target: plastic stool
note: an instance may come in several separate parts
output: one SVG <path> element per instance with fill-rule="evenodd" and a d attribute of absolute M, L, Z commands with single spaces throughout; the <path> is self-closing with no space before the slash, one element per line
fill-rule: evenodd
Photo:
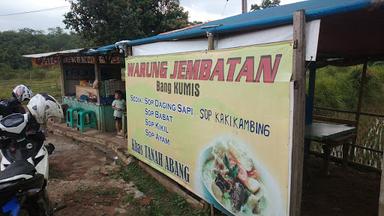
<path fill-rule="evenodd" d="M 73 128 L 75 125 L 75 121 L 77 118 L 75 117 L 77 117 L 77 113 L 82 110 L 82 108 L 70 107 L 66 110 L 66 122 L 67 126 Z M 75 114 L 76 112 L 76 115 Z"/>
<path fill-rule="evenodd" d="M 82 132 L 83 132 L 85 128 L 96 128 L 97 126 L 96 116 L 95 112 L 86 110 L 82 110 L 78 112 L 77 123 L 77 130 L 79 130 Z"/>

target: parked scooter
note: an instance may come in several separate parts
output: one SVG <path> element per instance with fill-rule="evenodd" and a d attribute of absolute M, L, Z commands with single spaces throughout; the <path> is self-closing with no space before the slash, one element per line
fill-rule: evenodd
<path fill-rule="evenodd" d="M 27 106 L 29 112 L 25 114 L 18 113 L 12 114 L 0 120 L 0 151 L 2 158 L 0 165 L 0 215 L 51 215 L 52 211 L 49 202 L 46 189 L 49 169 L 48 156 L 53 152 L 54 148 L 53 144 L 44 145 L 45 136 L 39 128 L 41 124 L 45 123 L 47 119 L 51 117 L 62 118 L 63 114 L 60 104 L 51 96 L 44 94 L 38 94 L 30 100 Z"/>
<path fill-rule="evenodd" d="M 33 165 L 26 160 L 16 160 L 0 173 L 0 208 L 1 206 L 0 215 L 9 215 L 16 216 L 20 215 L 43 216 L 52 215 L 52 209 L 47 194 L 46 185 L 47 187 L 47 180 L 43 174 L 39 173 Z M 20 151 L 20 148 L 16 150 L 16 152 Z"/>

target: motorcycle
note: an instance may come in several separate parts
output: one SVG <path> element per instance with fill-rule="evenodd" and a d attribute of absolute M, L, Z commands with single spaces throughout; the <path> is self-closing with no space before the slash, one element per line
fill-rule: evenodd
<path fill-rule="evenodd" d="M 0 98 L 0 120 L 5 117 L 13 113 L 25 113 L 25 112 L 21 104 L 17 99 L 13 98 L 6 100 L 1 100 Z"/>
<path fill-rule="evenodd" d="M 52 215 L 52 211 L 47 194 L 46 188 L 48 180 L 48 174 L 49 170 L 48 157 L 54 150 L 54 145 L 50 144 L 44 145 L 45 136 L 41 131 L 35 130 L 32 134 L 29 129 L 40 127 L 33 119 L 30 114 L 26 114 L 14 113 L 0 120 L 0 153 L 1 157 L 0 168 L 0 215 L 10 215 L 14 216 L 19 215 Z"/>

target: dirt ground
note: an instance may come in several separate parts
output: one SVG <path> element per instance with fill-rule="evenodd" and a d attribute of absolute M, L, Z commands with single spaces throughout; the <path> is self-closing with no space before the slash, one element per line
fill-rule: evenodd
<path fill-rule="evenodd" d="M 140 198 L 144 196 L 135 186 L 133 183 L 127 183 L 122 179 L 112 176 L 116 172 L 118 168 L 113 159 L 109 157 L 87 144 L 79 143 L 64 137 L 54 136 L 50 135 L 47 141 L 53 143 L 56 148 L 54 154 L 50 156 L 50 178 L 48 186 L 49 196 L 54 206 L 62 209 L 56 212 L 55 215 L 69 215 L 73 216 L 78 215 L 86 216 L 103 215 L 126 215 L 126 206 L 122 201 L 126 195 L 130 194 L 135 198 Z"/>
<path fill-rule="evenodd" d="M 50 178 L 48 188 L 50 199 L 54 207 L 61 210 L 55 212 L 54 216 L 64 216 L 68 215 L 73 216 L 93 216 L 128 215 L 141 216 L 154 215 L 158 216 L 165 215 L 169 216 L 188 215 L 194 216 L 209 215 L 205 209 L 194 209 L 182 198 L 174 193 L 170 193 L 154 179 L 139 167 L 135 162 L 127 166 L 116 163 L 113 153 L 105 149 L 96 148 L 91 144 L 80 143 L 71 139 L 59 136 L 50 135 L 46 141 L 53 143 L 56 147 L 54 154 L 50 156 Z"/>
<path fill-rule="evenodd" d="M 345 168 L 338 164 L 330 163 L 330 176 L 324 176 L 322 172 L 321 173 L 323 161 L 322 159 L 311 156 L 308 161 L 308 169 L 304 184 L 302 208 L 302 215 L 307 216 L 334 216 L 375 216 L 377 215 L 380 184 L 380 176 L 378 173 L 368 172 L 362 172 L 350 167 Z"/>
<path fill-rule="evenodd" d="M 88 216 L 99 215 L 210 215 L 206 212 L 191 213 L 193 212 L 181 198 L 165 197 L 164 193 L 168 193 L 159 185 L 154 186 L 157 182 L 149 177 L 137 167 L 129 168 L 125 174 L 132 177 L 132 181 L 124 181 L 122 177 L 114 175 L 119 168 L 111 157 L 94 148 L 89 144 L 79 143 L 67 138 L 50 135 L 48 141 L 55 144 L 56 149 L 50 160 L 50 181 L 48 187 L 50 198 L 56 207 L 65 207 L 54 215 Z M 376 173 L 361 172 L 351 168 L 344 168 L 335 164 L 330 165 L 331 174 L 327 176 L 322 175 L 321 170 L 322 162 L 321 158 L 311 157 L 308 162 L 309 173 L 304 180 L 302 215 L 317 216 L 330 215 L 366 216 L 377 215 L 377 211 L 380 181 L 380 176 Z M 139 190 L 151 188 L 143 193 Z"/>

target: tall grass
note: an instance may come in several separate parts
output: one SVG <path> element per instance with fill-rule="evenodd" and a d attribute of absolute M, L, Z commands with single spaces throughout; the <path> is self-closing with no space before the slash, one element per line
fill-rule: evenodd
<path fill-rule="evenodd" d="M 362 66 L 355 66 L 351 67 L 327 67 L 319 69 L 316 74 L 315 106 L 333 108 L 345 110 L 356 111 L 359 93 Z M 383 98 L 384 92 L 384 66 L 379 65 L 376 65 L 368 67 L 366 81 L 363 90 L 363 94 L 362 107 L 363 111 L 368 111 L 378 113 L 384 113 L 384 102 Z"/>
<path fill-rule="evenodd" d="M 326 67 L 318 70 L 316 74 L 315 106 L 351 111 L 356 111 L 359 94 L 362 66 L 355 66 L 353 67 Z M 376 151 L 360 148 L 356 148 L 353 153 L 354 157 L 352 161 L 362 164 L 374 167 L 380 169 L 382 156 L 378 151 L 382 151 L 384 143 L 384 118 L 366 116 L 362 115 L 360 119 L 358 127 L 357 141 L 356 144 L 371 149 L 375 149 Z M 384 114 L 384 64 L 379 63 L 369 65 L 367 72 L 366 81 L 364 85 L 362 99 L 362 111 L 370 113 Z M 355 114 L 316 110 L 316 115 L 323 115 L 338 119 L 344 119 L 355 120 Z M 342 157 L 342 148 L 335 148 L 332 154 L 337 157 Z M 320 146 L 314 146 L 316 151 L 321 151 Z"/>
<path fill-rule="evenodd" d="M 9 98 L 11 96 L 11 92 L 14 87 L 19 84 L 23 84 L 30 87 L 34 93 L 48 93 L 58 99 L 62 98 L 61 97 L 60 76 L 60 70 L 56 67 L 51 68 L 36 68 L 25 70 L 26 69 L 13 70 L 9 68 L 0 68 L 0 98 L 3 99 Z"/>

